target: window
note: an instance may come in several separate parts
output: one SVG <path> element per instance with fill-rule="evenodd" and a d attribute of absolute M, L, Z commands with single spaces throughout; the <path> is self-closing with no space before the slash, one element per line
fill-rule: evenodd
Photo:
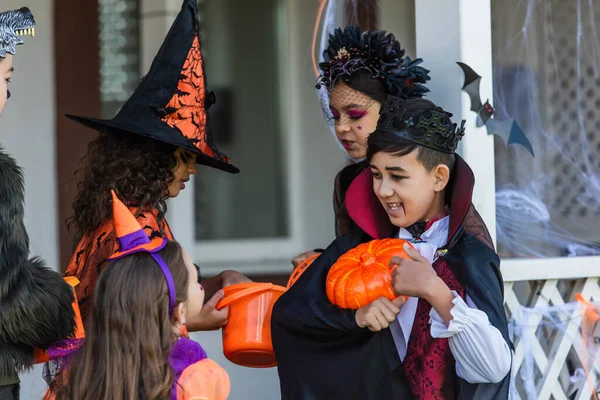
<path fill-rule="evenodd" d="M 520 257 L 528 258 L 600 255 L 600 227 L 597 222 L 600 211 L 600 96 L 600 51 L 597 40 L 597 27 L 600 22 L 600 9 L 587 2 L 552 0 L 541 2 L 510 1 L 492 1 L 492 28 L 494 87 L 494 105 L 497 117 L 502 119 L 515 118 L 528 136 L 536 153 L 533 159 L 523 147 L 513 145 L 507 148 L 500 138 L 495 137 L 496 211 L 498 252 L 503 258 Z"/>
<path fill-rule="evenodd" d="M 289 211 L 291 185 L 288 179 L 290 167 L 285 144 L 291 130 L 289 120 L 289 101 L 291 96 L 289 86 L 287 57 L 289 53 L 287 42 L 287 0 L 262 0 L 258 2 L 248 2 L 244 0 L 205 0 L 199 4 L 203 53 L 205 57 L 208 88 L 216 93 L 217 102 L 210 110 L 215 143 L 219 149 L 230 157 L 242 173 L 234 175 L 210 168 L 201 168 L 195 178 L 193 207 L 195 212 L 194 236 L 196 243 L 196 254 L 202 254 L 203 271 L 207 271 L 206 264 L 223 262 L 257 260 L 266 258 L 284 260 L 286 264 L 298 245 L 293 233 Z"/>
<path fill-rule="evenodd" d="M 99 0 L 98 5 L 99 9 L 100 49 L 100 92 L 102 108 L 102 117 L 107 118 L 113 118 L 138 85 L 139 81 L 139 48 L 140 44 L 139 7 L 139 0 Z"/>
<path fill-rule="evenodd" d="M 195 178 L 196 241 L 209 241 L 254 238 L 279 238 L 288 236 L 288 227 L 284 180 L 285 170 L 282 147 L 285 119 L 282 108 L 285 94 L 281 93 L 282 69 L 286 67 L 278 51 L 282 40 L 278 27 L 278 12 L 283 1 L 279 0 L 263 0 L 259 2 L 250 2 L 243 0 L 214 0 L 201 2 L 203 55 L 207 58 L 206 70 L 209 90 L 215 91 L 217 102 L 210 111 L 215 143 L 219 149 L 232 158 L 233 163 L 243 171 L 238 175 L 227 174 L 213 169 L 202 169 Z"/>

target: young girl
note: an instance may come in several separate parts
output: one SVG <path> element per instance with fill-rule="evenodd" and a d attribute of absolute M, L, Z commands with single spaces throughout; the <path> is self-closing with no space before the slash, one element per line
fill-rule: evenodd
<path fill-rule="evenodd" d="M 149 236 L 174 239 L 164 216 L 167 210 L 166 199 L 177 196 L 196 169 L 198 163 L 234 173 L 240 171 L 214 146 L 209 126 L 208 109 L 215 99 L 207 92 L 199 36 L 198 9 L 195 0 L 185 0 L 181 10 L 147 74 L 131 97 L 112 121 L 84 117 L 68 116 L 74 120 L 101 133 L 90 143 L 82 170 L 83 174 L 73 206 L 74 215 L 69 224 L 75 229 L 78 242 L 65 273 L 77 277 L 81 283 L 75 288 L 84 322 L 89 313 L 91 300 L 98 277 L 108 259 L 118 250 L 109 203 L 109 191 L 113 189 L 130 209 Z M 222 296 L 221 287 L 249 280 L 236 271 L 225 271 L 215 277 L 202 282 L 206 290 L 207 303 L 198 316 L 191 315 L 187 322 L 190 330 L 218 329 L 226 323 L 228 309 L 217 311 L 215 306 Z"/>
<path fill-rule="evenodd" d="M 169 399 L 196 399 L 219 400 L 227 398 L 230 388 L 228 374 L 207 356 L 201 346 L 184 335 L 187 315 L 198 315 L 203 302 L 204 290 L 197 280 L 197 272 L 187 253 L 175 242 L 160 238 L 150 239 L 127 208 L 113 195 L 115 224 L 122 250 L 116 253 L 98 280 L 92 311 L 87 325 L 85 342 L 69 362 L 67 378 L 55 387 L 57 399 L 81 400 Z"/>
<path fill-rule="evenodd" d="M 412 60 L 404 54 L 404 50 L 394 36 L 383 31 L 366 31 L 361 33 L 359 27 L 345 27 L 344 29 L 338 28 L 330 37 L 328 46 L 323 53 L 324 61 L 320 64 L 321 72 L 318 85 L 324 87 L 328 96 L 329 110 L 324 110 L 326 117 L 335 128 L 336 138 L 342 145 L 353 162 L 338 173 L 335 179 L 333 200 L 334 206 L 336 236 L 345 235 L 359 229 L 348 215 L 344 201 L 348 187 L 355 177 L 364 170 L 368 136 L 375 130 L 381 105 L 389 94 L 404 99 L 421 97 L 428 91 L 423 85 L 430 79 L 427 70 L 419 66 L 421 59 Z M 465 228 L 493 248 L 490 236 L 477 211 L 471 206 L 465 221 Z M 292 263 L 295 267 L 310 256 L 319 253 L 309 250 L 293 259 Z"/>

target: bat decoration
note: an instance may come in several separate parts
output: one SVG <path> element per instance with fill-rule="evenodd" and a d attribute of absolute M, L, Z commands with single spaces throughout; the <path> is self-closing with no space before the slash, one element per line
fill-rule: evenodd
<path fill-rule="evenodd" d="M 495 135 L 501 137 L 506 145 L 517 144 L 522 146 L 534 157 L 534 152 L 531 144 L 525 133 L 514 119 L 506 120 L 498 120 L 494 118 L 494 109 L 488 100 L 482 104 L 480 93 L 480 85 L 482 77 L 477 74 L 471 67 L 461 62 L 456 62 L 463 71 L 465 76 L 465 81 L 462 90 L 468 94 L 471 102 L 471 106 L 470 110 L 476 112 L 477 116 L 476 124 L 478 127 L 485 126 L 489 135 Z"/>

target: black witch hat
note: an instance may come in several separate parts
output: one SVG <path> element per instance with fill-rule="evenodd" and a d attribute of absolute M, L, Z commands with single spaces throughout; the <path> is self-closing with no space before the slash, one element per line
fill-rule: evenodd
<path fill-rule="evenodd" d="M 208 110 L 215 101 L 214 93 L 206 91 L 206 78 L 200 44 L 198 12 L 195 0 L 184 0 L 182 8 L 167 35 L 147 74 L 137 89 L 114 118 L 107 120 L 69 115 L 67 117 L 90 128 L 101 131 L 107 128 L 141 135 L 184 148 L 197 154 L 197 163 L 234 173 L 240 172 L 238 168 L 229 163 L 229 158 L 218 150 L 213 143 L 209 119 Z"/>

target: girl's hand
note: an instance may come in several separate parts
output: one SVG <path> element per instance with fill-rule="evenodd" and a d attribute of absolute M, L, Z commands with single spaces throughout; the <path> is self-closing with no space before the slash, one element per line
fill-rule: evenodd
<path fill-rule="evenodd" d="M 389 324 L 393 322 L 400 311 L 400 307 L 404 304 L 405 300 L 404 297 L 399 297 L 391 301 L 388 298 L 382 297 L 357 310 L 355 315 L 355 319 L 358 326 L 362 328 L 365 327 L 369 328 L 371 331 L 376 332 L 389 327 Z"/>
<path fill-rule="evenodd" d="M 227 324 L 228 318 L 229 307 L 225 307 L 219 310 L 216 309 L 216 305 L 224 296 L 223 290 L 218 290 L 203 306 L 200 312 L 194 316 L 188 316 L 186 326 L 189 331 L 202 331 L 217 330 Z"/>
<path fill-rule="evenodd" d="M 205 302 L 200 312 L 194 316 L 188 316 L 186 326 L 189 331 L 199 331 L 218 330 L 228 323 L 229 306 L 225 307 L 219 310 L 215 308 L 217 304 L 224 296 L 224 292 L 221 288 L 239 283 L 251 282 L 251 280 L 239 272 L 231 270 L 226 270 L 214 277 L 201 281 L 201 283 L 204 288 L 207 297 L 212 295 L 209 300 Z"/>

